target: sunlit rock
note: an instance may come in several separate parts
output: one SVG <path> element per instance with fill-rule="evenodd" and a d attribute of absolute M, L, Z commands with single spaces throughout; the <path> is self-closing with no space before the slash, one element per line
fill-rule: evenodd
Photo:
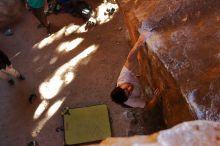
<path fill-rule="evenodd" d="M 120 7 L 123 12 L 132 42 L 134 43 L 138 37 L 139 33 L 138 30 L 142 24 L 142 30 L 151 31 L 152 35 L 147 42 L 148 48 L 142 50 L 140 59 L 141 63 L 142 81 L 145 91 L 151 94 L 151 89 L 160 88 L 163 92 L 162 101 L 165 120 L 168 126 L 172 126 L 184 121 L 195 119 L 202 119 L 220 121 L 220 54 L 220 0 L 155 0 L 157 1 L 149 0 L 118 0 Z M 166 87 L 163 89 L 163 84 Z"/>
<path fill-rule="evenodd" d="M 172 128 L 167 130 L 161 131 L 152 135 L 146 136 L 137 136 L 125 138 L 109 138 L 103 141 L 98 145 L 101 146 L 219 146 L 220 142 L 220 123 L 216 122 L 208 121 L 193 121 L 191 122 L 186 122 L 178 125 Z"/>

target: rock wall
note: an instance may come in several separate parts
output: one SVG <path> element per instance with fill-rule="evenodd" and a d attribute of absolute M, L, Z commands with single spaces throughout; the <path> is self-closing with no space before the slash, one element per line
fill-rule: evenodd
<path fill-rule="evenodd" d="M 0 28 L 1 28 L 10 24 L 17 20 L 22 14 L 22 11 L 24 7 L 22 7 L 22 0 L 0 0 Z"/>
<path fill-rule="evenodd" d="M 151 37 L 147 42 L 147 47 L 141 51 L 140 56 L 142 79 L 143 85 L 146 92 L 149 92 L 149 86 L 151 89 L 160 88 L 162 91 L 162 85 L 165 85 L 162 101 L 164 116 L 166 122 L 168 126 L 172 126 L 184 121 L 195 119 L 202 119 L 220 121 L 220 56 L 220 0 L 158 0 L 154 1 L 150 0 L 138 0 L 134 1 L 130 0 L 118 0 L 118 2 L 122 11 L 133 43 L 135 42 L 139 35 L 138 29 L 141 25 L 146 30 L 151 31 L 153 35 Z"/>
<path fill-rule="evenodd" d="M 100 143 L 100 144 L 96 146 L 135 146 L 187 146 L 219 146 L 220 141 L 219 136 L 220 138 L 220 125 L 218 122 L 206 121 L 195 121 L 191 122 L 186 122 L 178 125 L 170 129 L 162 131 L 159 132 L 148 136 L 135 136 L 127 138 L 108 138 Z"/>

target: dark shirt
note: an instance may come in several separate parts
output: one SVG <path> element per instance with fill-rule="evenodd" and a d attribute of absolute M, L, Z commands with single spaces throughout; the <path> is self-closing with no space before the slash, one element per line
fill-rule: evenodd
<path fill-rule="evenodd" d="M 7 67 L 5 66 L 10 66 L 11 64 L 10 60 L 9 59 L 5 53 L 0 50 L 0 69 L 4 69 Z"/>

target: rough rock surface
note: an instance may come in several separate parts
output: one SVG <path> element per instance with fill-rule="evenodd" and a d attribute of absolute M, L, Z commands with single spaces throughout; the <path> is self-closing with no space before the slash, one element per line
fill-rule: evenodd
<path fill-rule="evenodd" d="M 22 7 L 21 0 L 1 0 L 0 3 L 0 28 L 4 27 L 5 26 L 10 24 L 15 21 L 19 18 L 20 18 L 20 17 L 22 13 L 22 9 L 23 9 Z"/>
<path fill-rule="evenodd" d="M 149 0 L 139 0 L 135 1 L 127 0 L 118 0 L 121 8 L 124 14 L 131 38 L 132 42 L 135 42 L 139 34 L 138 29 L 141 25 L 144 29 L 152 32 L 153 34 L 147 42 L 148 47 L 140 52 L 140 56 L 143 84 L 147 93 L 158 86 L 161 90 L 163 85 L 165 85 L 162 101 L 165 120 L 168 126 L 172 126 L 186 120 L 197 119 L 202 119 L 220 121 L 220 83 L 220 67 L 219 65 L 220 61 L 219 57 L 220 49 L 220 0 L 159 0 L 155 1 Z"/>
<path fill-rule="evenodd" d="M 197 146 L 195 145 L 202 146 L 219 146 L 220 142 L 220 125 L 218 122 L 206 121 L 194 121 L 190 122 L 186 122 L 178 125 L 170 129 L 159 132 L 149 136 L 136 136 L 128 138 L 109 138 L 100 143 L 99 146 L 131 146 L 135 145 L 136 146 Z"/>

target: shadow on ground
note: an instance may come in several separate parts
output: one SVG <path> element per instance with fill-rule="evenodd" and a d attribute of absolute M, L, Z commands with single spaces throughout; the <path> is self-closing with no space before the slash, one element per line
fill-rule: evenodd
<path fill-rule="evenodd" d="M 127 55 L 129 47 L 121 14 L 117 12 L 112 20 L 104 24 L 96 26 L 88 31 L 79 33 L 75 32 L 70 33 L 67 31 L 65 36 L 64 30 L 70 26 L 78 26 L 84 23 L 81 19 L 72 17 L 66 14 L 51 15 L 49 18 L 54 26 L 58 31 L 49 37 L 46 34 L 46 30 L 36 28 L 38 21 L 27 11 L 21 22 L 14 26 L 14 35 L 10 37 L 6 37 L 1 34 L 0 38 L 1 49 L 9 55 L 14 66 L 26 76 L 26 81 L 22 82 L 16 82 L 15 86 L 11 87 L 4 81 L 0 81 L 0 114 L 2 118 L 0 123 L 1 139 L 0 145 L 25 145 L 31 140 L 36 139 L 40 145 L 51 146 L 60 146 L 63 142 L 63 132 L 56 133 L 56 128 L 62 126 L 61 112 L 64 107 L 80 107 L 101 104 L 106 104 L 109 109 L 111 121 L 112 133 L 113 136 L 124 136 L 129 135 L 129 125 L 130 120 L 126 115 L 129 109 L 125 109 L 118 106 L 111 101 L 109 97 L 111 90 L 115 85 L 119 73 Z M 40 97 L 31 105 L 28 102 L 27 97 L 34 92 Z"/>

